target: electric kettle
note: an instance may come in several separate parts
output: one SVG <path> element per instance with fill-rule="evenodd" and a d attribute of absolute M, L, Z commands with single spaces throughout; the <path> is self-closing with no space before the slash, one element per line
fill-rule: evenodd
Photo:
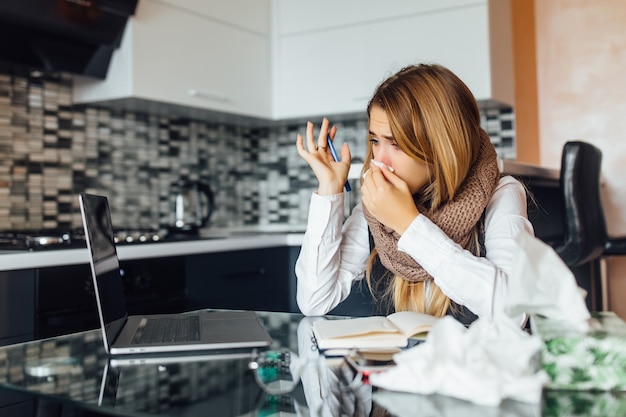
<path fill-rule="evenodd" d="M 214 195 L 209 185 L 201 181 L 183 180 L 179 180 L 171 183 L 170 206 L 170 212 L 169 231 L 172 233 L 187 233 L 191 234 L 198 233 L 199 229 L 207 224 L 214 208 Z"/>

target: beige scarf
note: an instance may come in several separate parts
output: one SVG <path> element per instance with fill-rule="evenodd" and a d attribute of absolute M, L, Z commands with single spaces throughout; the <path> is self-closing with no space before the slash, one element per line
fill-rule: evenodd
<path fill-rule="evenodd" d="M 461 185 L 454 199 L 447 202 L 436 211 L 431 211 L 428 207 L 415 203 L 421 214 L 426 216 L 448 236 L 465 249 L 468 248 L 473 230 L 483 213 L 493 193 L 499 178 L 499 172 L 495 150 L 487 134 L 483 131 L 480 152 L 478 157 L 470 169 L 468 175 Z M 382 264 L 390 271 L 408 281 L 413 282 L 425 281 L 432 278 L 416 261 L 407 254 L 398 250 L 397 246 L 399 235 L 376 220 L 364 206 L 364 214 L 367 221 Z"/>

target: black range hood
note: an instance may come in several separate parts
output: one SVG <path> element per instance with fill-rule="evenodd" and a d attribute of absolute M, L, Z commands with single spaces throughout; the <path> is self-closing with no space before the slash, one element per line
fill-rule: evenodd
<path fill-rule="evenodd" d="M 72 73 L 105 79 L 111 57 L 114 51 L 120 44 L 128 18 L 134 14 L 138 0 L 0 0 L 0 62 L 6 67 L 16 67 L 43 71 Z"/>

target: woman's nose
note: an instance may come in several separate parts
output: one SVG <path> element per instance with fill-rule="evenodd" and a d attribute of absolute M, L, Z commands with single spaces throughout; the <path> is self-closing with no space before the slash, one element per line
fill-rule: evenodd
<path fill-rule="evenodd" d="M 376 161 L 381 162 L 387 165 L 387 166 L 391 166 L 390 154 L 387 149 L 383 146 L 378 146 L 374 152 L 374 158 Z"/>

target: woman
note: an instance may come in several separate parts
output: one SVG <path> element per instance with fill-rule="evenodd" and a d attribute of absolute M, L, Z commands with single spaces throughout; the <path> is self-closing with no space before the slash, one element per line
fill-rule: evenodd
<path fill-rule="evenodd" d="M 348 297 L 354 281 L 366 277 L 380 314 L 404 310 L 413 310 L 440 316 L 450 313 L 467 324 L 479 316 L 490 317 L 494 309 L 501 309 L 506 293 L 506 279 L 511 270 L 516 235 L 520 233 L 534 233 L 526 213 L 526 194 L 523 186 L 510 176 L 500 177 L 495 150 L 486 133 L 480 126 L 480 115 L 475 99 L 465 84 L 449 70 L 439 65 L 419 65 L 405 68 L 389 78 L 378 87 L 367 108 L 369 123 L 368 145 L 361 183 L 362 199 L 344 223 L 342 190 L 349 170 L 350 152 L 346 143 L 341 149 L 341 162 L 335 162 L 328 150 L 327 136 L 334 138 L 337 130 L 324 119 L 317 140 L 314 135 L 312 122 L 307 124 L 306 141 L 298 134 L 296 146 L 299 154 L 312 168 L 319 182 L 318 190 L 311 198 L 308 224 L 296 268 L 298 280 L 297 302 L 304 315 L 324 315 Z"/>

